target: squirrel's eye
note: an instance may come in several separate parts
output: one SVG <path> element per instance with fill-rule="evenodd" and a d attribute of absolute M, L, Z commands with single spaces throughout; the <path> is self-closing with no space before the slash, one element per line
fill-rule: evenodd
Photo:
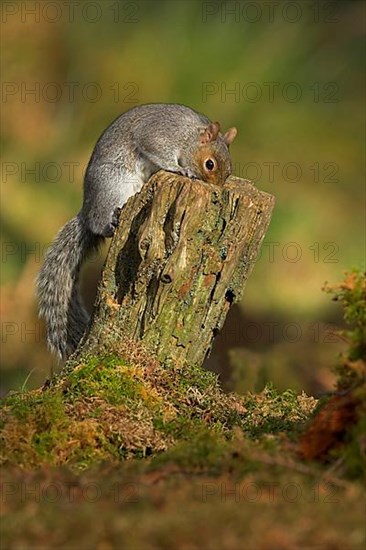
<path fill-rule="evenodd" d="M 209 159 L 205 161 L 205 168 L 210 171 L 212 171 L 214 169 L 215 165 L 214 161 L 211 159 Z"/>

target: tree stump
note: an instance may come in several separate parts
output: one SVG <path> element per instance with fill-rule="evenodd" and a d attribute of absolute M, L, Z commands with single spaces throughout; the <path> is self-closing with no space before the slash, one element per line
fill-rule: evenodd
<path fill-rule="evenodd" d="M 121 341 L 139 341 L 164 364 L 172 360 L 177 364 L 201 365 L 208 354 L 231 306 L 242 298 L 246 281 L 253 267 L 270 221 L 274 200 L 272 196 L 255 188 L 251 182 L 231 176 L 222 188 L 171 173 L 160 171 L 152 176 L 139 193 L 129 199 L 121 213 L 119 226 L 112 241 L 99 286 L 96 304 L 89 332 L 83 339 L 76 354 L 97 354 L 116 347 Z"/>

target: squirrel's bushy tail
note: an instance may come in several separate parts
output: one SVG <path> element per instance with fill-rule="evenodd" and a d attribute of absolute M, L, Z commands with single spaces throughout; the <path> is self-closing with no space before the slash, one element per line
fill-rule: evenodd
<path fill-rule="evenodd" d="M 89 317 L 83 305 L 79 292 L 79 272 L 82 264 L 87 255 L 97 248 L 103 238 L 95 235 L 85 226 L 80 217 L 76 216 L 67 223 L 59 232 L 46 254 L 43 266 L 38 276 L 37 285 L 39 304 L 39 315 L 45 319 L 47 327 L 47 340 L 50 350 L 62 359 L 66 359 L 76 348 L 88 324 Z"/>

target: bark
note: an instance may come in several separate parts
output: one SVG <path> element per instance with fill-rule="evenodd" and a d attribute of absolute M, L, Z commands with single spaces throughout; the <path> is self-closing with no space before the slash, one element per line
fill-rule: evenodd
<path fill-rule="evenodd" d="M 102 275 L 90 330 L 79 349 L 79 354 L 85 352 L 97 354 L 102 350 L 115 349 L 121 340 L 140 340 L 160 361 L 201 365 L 211 349 L 214 338 L 221 328 L 232 304 L 242 299 L 246 282 L 257 258 L 260 246 L 269 224 L 274 203 L 273 196 L 256 189 L 250 181 L 232 177 L 221 187 L 189 179 L 175 174 L 160 171 L 154 175 L 138 194 L 130 198 L 121 213 L 120 224 L 112 241 Z"/>

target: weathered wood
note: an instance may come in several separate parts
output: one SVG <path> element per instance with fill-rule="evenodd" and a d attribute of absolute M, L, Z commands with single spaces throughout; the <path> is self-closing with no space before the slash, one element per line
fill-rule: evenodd
<path fill-rule="evenodd" d="M 125 339 L 142 341 L 147 348 L 162 361 L 173 360 L 177 363 L 186 362 L 201 365 L 211 348 L 213 339 L 222 326 L 230 306 L 242 298 L 246 281 L 254 265 L 262 241 L 270 221 L 274 200 L 272 196 L 258 190 L 248 181 L 231 176 L 222 188 L 161 171 L 154 175 L 138 194 L 128 200 L 122 211 L 119 226 L 111 244 L 99 287 L 95 311 L 89 334 L 78 351 L 96 353 Z"/>

